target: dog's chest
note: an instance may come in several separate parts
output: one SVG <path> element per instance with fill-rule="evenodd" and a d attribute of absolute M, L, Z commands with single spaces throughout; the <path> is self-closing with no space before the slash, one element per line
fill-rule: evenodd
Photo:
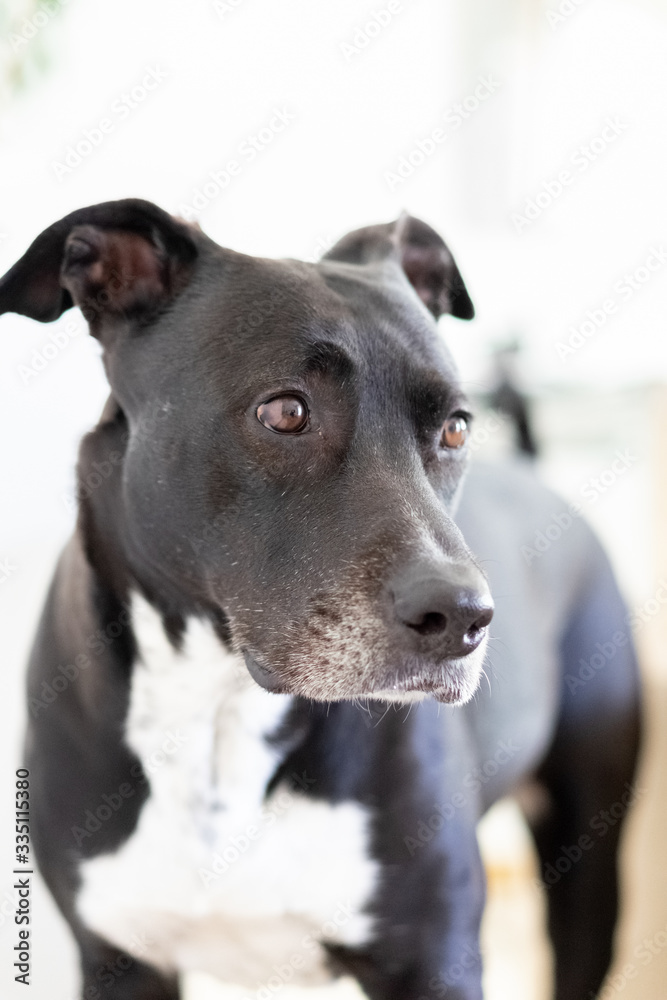
<path fill-rule="evenodd" d="M 132 618 L 141 657 L 133 672 L 126 738 L 142 762 L 151 788 L 133 835 L 115 852 L 82 863 L 78 909 L 86 925 L 137 957 L 168 969 L 206 971 L 227 981 L 257 988 L 269 977 L 275 963 L 292 963 L 295 983 L 312 984 L 328 979 L 323 941 L 358 946 L 368 942 L 372 921 L 363 911 L 372 896 L 378 869 L 369 854 L 369 815 L 357 803 L 328 804 L 278 786 L 267 800 L 264 793 L 280 759 L 277 744 L 271 740 L 290 707 L 290 697 L 267 694 L 250 680 L 242 661 L 226 652 L 206 623 L 190 621 L 182 650 L 177 653 L 167 639 L 158 616 L 143 599 L 134 598 Z M 307 772 L 298 779 L 308 784 Z"/>

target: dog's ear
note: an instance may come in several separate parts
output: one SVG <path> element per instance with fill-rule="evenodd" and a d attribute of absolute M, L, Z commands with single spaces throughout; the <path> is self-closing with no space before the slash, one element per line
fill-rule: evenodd
<path fill-rule="evenodd" d="M 179 292 L 187 281 L 197 253 L 192 229 L 149 202 L 136 198 L 99 204 L 73 212 L 45 230 L 0 281 L 0 313 L 15 312 L 43 322 L 53 321 L 75 304 L 80 307 L 94 335 L 99 336 L 105 318 L 112 316 L 131 317 L 155 310 Z"/>
<path fill-rule="evenodd" d="M 424 222 L 404 213 L 396 222 L 384 225 L 370 226 L 350 233 L 344 237 L 326 254 L 324 258 L 362 264 L 397 256 L 406 275 L 421 299 L 436 319 L 444 312 L 461 319 L 473 319 L 474 308 L 453 256 L 440 236 Z"/>

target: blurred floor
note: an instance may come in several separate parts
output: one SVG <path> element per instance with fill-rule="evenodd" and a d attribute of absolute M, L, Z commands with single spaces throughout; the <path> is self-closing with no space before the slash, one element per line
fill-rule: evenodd
<path fill-rule="evenodd" d="M 617 956 L 601 995 L 602 1000 L 665 1000 L 667 992 L 667 784 L 667 684 L 656 670 L 645 670 L 646 743 L 637 781 L 639 797 L 628 819 L 622 854 L 622 915 L 617 938 Z M 485 1000 L 548 1000 L 551 971 L 551 951 L 546 939 L 544 895 L 532 884 L 536 874 L 534 854 L 526 831 L 520 832 L 521 819 L 517 809 L 504 803 L 501 809 L 488 816 L 481 828 L 481 839 L 489 876 L 489 897 L 483 931 L 483 943 L 486 959 Z"/>

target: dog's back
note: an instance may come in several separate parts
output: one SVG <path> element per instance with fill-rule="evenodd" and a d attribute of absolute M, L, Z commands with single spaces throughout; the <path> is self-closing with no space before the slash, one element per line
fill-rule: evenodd
<path fill-rule="evenodd" d="M 588 721 L 638 701 L 639 679 L 629 615 L 605 551 L 579 509 L 546 487 L 529 460 L 513 459 L 497 462 L 474 461 L 468 474 L 456 520 L 490 578 L 496 606 L 487 661 L 488 684 L 483 682 L 472 703 L 463 709 L 474 729 L 479 761 L 492 760 L 499 741 L 512 739 L 521 749 L 507 766 L 489 779 L 484 797 L 487 803 L 512 786 L 518 775 L 529 773 L 545 755 L 562 715 Z"/>

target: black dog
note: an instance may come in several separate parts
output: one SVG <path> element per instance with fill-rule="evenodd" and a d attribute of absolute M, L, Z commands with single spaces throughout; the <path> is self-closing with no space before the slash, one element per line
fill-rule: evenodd
<path fill-rule="evenodd" d="M 439 342 L 433 316 L 473 317 L 473 307 L 450 252 L 432 229 L 412 217 L 349 234 L 318 264 L 257 259 L 229 251 L 145 201 L 127 200 L 76 211 L 44 232 L 0 283 L 0 308 L 50 322 L 77 304 L 102 345 L 111 394 L 100 422 L 80 447 L 78 527 L 56 570 L 30 663 L 27 759 L 31 777 L 34 845 L 41 871 L 81 946 L 85 999 L 175 1000 L 179 971 L 200 969 L 269 997 L 286 982 L 310 985 L 347 972 L 374 998 L 482 997 L 478 932 L 485 891 L 474 826 L 487 804 L 531 775 L 549 796 L 549 808 L 533 821 L 549 893 L 551 931 L 557 951 L 557 1000 L 586 1000 L 600 985 L 609 962 L 617 906 L 616 857 L 620 821 L 595 834 L 598 812 L 628 801 L 638 741 L 638 689 L 632 642 L 620 642 L 625 612 L 605 557 L 583 522 L 572 518 L 550 550 L 526 561 L 520 551 L 562 506 L 524 471 L 479 470 L 468 480 L 458 528 L 452 519 L 466 467 L 470 414 L 452 363 Z M 479 684 L 492 612 L 491 592 L 463 536 L 487 567 L 498 603 L 492 689 L 463 710 Z M 612 644 L 603 669 L 577 686 L 561 678 L 596 650 Z"/>

